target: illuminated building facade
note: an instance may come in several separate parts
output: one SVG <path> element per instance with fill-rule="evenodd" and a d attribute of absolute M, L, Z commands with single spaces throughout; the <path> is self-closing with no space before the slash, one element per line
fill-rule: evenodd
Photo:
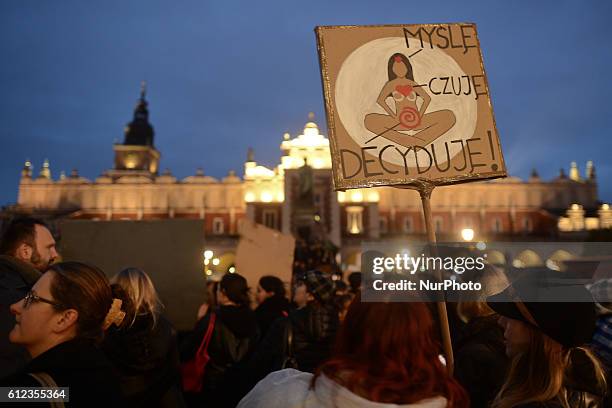
<path fill-rule="evenodd" d="M 286 132 L 280 146 L 282 154 L 279 164 L 272 169 L 256 163 L 252 149 L 248 153 L 242 179 L 232 171 L 220 180 L 206 175 L 199 169 L 195 175 L 179 180 L 169 172 L 158 173 L 160 154 L 155 148 L 153 127 L 149 123 L 144 87 L 131 122 L 126 128 L 124 143 L 114 145 L 114 167 L 92 181 L 80 176 L 76 171 L 53 180 L 48 160 L 38 175 L 34 175 L 31 163 L 26 162 L 19 185 L 17 211 L 27 213 L 54 214 L 72 218 L 102 221 L 111 220 L 145 220 L 186 218 L 202 220 L 207 238 L 220 240 L 228 251 L 236 245 L 238 224 L 244 217 L 286 233 L 295 233 L 299 225 L 298 208 L 304 182 L 301 174 L 306 163 L 310 168 L 310 187 L 315 210 L 312 217 L 329 238 L 342 249 L 344 255 L 356 250 L 363 240 L 416 238 L 424 239 L 425 233 L 419 196 L 415 191 L 388 187 L 333 192 L 329 141 L 320 131 L 312 116 L 301 134 L 294 138 Z M 608 204 L 599 203 L 594 165 L 590 161 L 582 178 L 576 163 L 572 163 L 568 176 L 563 172 L 553 180 L 543 181 L 535 171 L 526 182 L 516 177 L 436 188 L 432 196 L 433 221 L 440 240 L 461 240 L 460 230 L 467 228 L 475 230 L 474 239 L 551 239 L 565 234 L 612 227 L 612 211 Z"/>

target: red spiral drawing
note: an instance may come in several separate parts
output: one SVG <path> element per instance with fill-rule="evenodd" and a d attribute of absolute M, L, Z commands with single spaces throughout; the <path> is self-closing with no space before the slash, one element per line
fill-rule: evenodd
<path fill-rule="evenodd" d="M 421 119 L 417 110 L 411 107 L 406 107 L 401 110 L 399 117 L 399 120 L 402 126 L 406 128 L 411 129 L 417 127 L 420 123 Z"/>

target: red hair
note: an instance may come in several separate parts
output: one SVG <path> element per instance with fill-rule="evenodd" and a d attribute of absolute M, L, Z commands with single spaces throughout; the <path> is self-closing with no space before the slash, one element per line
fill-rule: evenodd
<path fill-rule="evenodd" d="M 384 403 L 405 404 L 414 403 L 424 399 L 441 396 L 448 400 L 448 407 L 457 408 L 468 408 L 469 399 L 464 389 L 449 374 L 439 358 L 441 348 L 432 337 L 433 324 L 431 314 L 426 304 L 421 302 L 397 303 L 362 302 L 359 295 L 351 304 L 337 337 L 334 352 L 329 360 L 319 367 L 312 381 L 313 387 L 317 378 L 322 374 L 356 394 L 371 401 Z"/>

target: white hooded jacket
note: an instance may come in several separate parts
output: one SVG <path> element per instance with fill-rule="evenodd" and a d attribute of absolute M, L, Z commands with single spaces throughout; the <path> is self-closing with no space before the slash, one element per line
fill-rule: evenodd
<path fill-rule="evenodd" d="M 443 408 L 447 407 L 447 399 L 441 396 L 422 400 L 416 403 L 401 405 L 375 402 L 368 400 L 353 393 L 323 375 L 317 378 L 315 389 L 309 388 L 313 375 L 293 369 L 285 369 L 271 373 L 261 381 L 240 401 L 238 408 Z"/>

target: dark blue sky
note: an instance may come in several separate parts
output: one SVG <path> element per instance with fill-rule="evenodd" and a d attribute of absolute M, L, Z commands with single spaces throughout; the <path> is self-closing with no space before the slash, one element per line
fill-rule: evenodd
<path fill-rule="evenodd" d="M 571 160 L 577 161 L 583 173 L 586 160 L 595 161 L 602 201 L 612 201 L 612 111 L 612 45 L 612 2 L 608 1 L 367 1 L 312 0 L 308 1 L 99 1 L 0 1 L 0 205 L 16 201 L 19 173 L 26 158 L 32 159 L 37 174 L 44 159 L 49 158 L 54 176 L 77 167 L 82 175 L 93 178 L 112 166 L 112 142 L 123 139 L 123 127 L 131 119 L 141 80 L 147 80 L 151 119 L 156 131 L 155 145 L 162 153 L 161 169 L 170 168 L 177 177 L 185 177 L 201 166 L 207 174 L 221 178 L 232 168 L 241 173 L 248 145 L 255 148 L 256 160 L 268 165 L 276 164 L 280 155 L 279 144 L 286 130 L 294 136 L 301 130 L 311 110 L 323 128 L 324 118 L 319 69 L 313 28 L 317 25 L 460 22 L 477 23 L 506 163 L 511 174 L 526 177 L 534 166 L 546 180 L 556 176 L 560 167 L 568 168 Z"/>

